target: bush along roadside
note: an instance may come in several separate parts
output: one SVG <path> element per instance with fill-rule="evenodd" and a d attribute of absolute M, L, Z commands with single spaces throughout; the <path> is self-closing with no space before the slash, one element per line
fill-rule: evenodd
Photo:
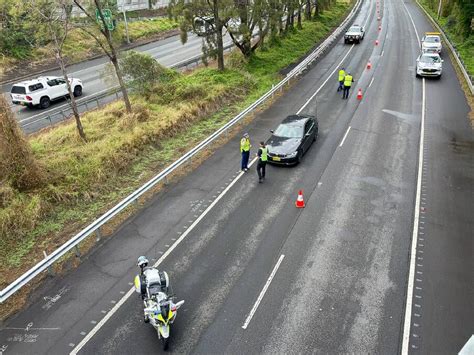
<path fill-rule="evenodd" d="M 311 21 L 304 22 L 302 29 L 289 32 L 280 41 L 257 52 L 248 62 L 235 51 L 227 57 L 227 70 L 221 71 L 209 67 L 182 74 L 170 72 L 166 79 L 144 88 L 143 92 L 132 97 L 133 113 L 126 115 L 122 102 L 115 102 L 102 109 L 86 113 L 81 119 L 89 141 L 83 142 L 78 136 L 73 122 L 68 122 L 29 137 L 29 142 L 34 156 L 45 175 L 45 183 L 40 187 L 21 192 L 9 185 L 4 176 L 0 176 L 0 201 L 2 205 L 0 212 L 0 276 L 0 287 L 3 288 L 20 274 L 43 258 L 43 251 L 49 253 L 68 239 L 75 231 L 121 199 L 208 135 L 224 124 L 234 115 L 254 101 L 281 79 L 280 71 L 300 59 L 339 24 L 350 9 L 351 3 L 339 0 L 333 7 Z M 5 314 L 8 301 L 1 310 L 2 319 Z"/>

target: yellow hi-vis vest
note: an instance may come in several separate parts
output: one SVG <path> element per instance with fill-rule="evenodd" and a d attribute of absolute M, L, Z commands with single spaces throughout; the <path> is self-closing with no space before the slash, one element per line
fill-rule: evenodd
<path fill-rule="evenodd" d="M 338 79 L 339 81 L 343 81 L 345 77 L 345 71 L 341 69 L 339 72 L 339 76 Z"/>
<path fill-rule="evenodd" d="M 247 138 L 242 138 L 240 142 L 240 151 L 243 152 L 245 151 L 246 152 L 250 151 L 251 143 L 250 145 L 250 140 Z"/>
<path fill-rule="evenodd" d="M 349 87 L 351 87 L 353 79 L 354 78 L 350 75 L 346 75 L 344 79 L 344 86 Z"/>
<path fill-rule="evenodd" d="M 260 158 L 262 162 L 266 162 L 268 160 L 267 153 L 267 148 L 260 147 L 261 153 L 261 154 Z"/>

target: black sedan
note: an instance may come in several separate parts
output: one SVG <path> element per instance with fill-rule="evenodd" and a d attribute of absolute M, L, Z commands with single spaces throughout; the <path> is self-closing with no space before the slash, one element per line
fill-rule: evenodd
<path fill-rule="evenodd" d="M 266 143 L 268 150 L 268 162 L 276 164 L 289 165 L 298 164 L 301 160 L 303 155 L 310 147 L 313 142 L 316 141 L 318 134 L 318 122 L 316 117 L 307 115 L 291 115 L 284 119 L 275 131 L 271 131 L 272 135 Z"/>

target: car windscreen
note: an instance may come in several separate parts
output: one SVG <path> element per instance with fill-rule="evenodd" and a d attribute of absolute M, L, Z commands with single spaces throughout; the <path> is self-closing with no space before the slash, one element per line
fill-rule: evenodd
<path fill-rule="evenodd" d="M 425 42 L 428 43 L 439 43 L 440 41 L 441 40 L 437 37 L 429 37 L 429 36 L 425 38 Z"/>
<path fill-rule="evenodd" d="M 421 62 L 426 63 L 440 63 L 441 61 L 439 56 L 437 56 L 423 55 L 420 59 Z"/>
<path fill-rule="evenodd" d="M 360 27 L 356 26 L 354 26 L 350 28 L 348 32 L 360 32 Z"/>
<path fill-rule="evenodd" d="M 303 135 L 303 127 L 301 126 L 285 124 L 280 124 L 276 130 L 275 129 L 274 135 L 277 136 L 285 138 L 301 138 Z"/>
<path fill-rule="evenodd" d="M 13 86 L 11 90 L 11 93 L 14 94 L 24 94 L 22 95 L 26 94 L 26 88 L 23 86 Z"/>

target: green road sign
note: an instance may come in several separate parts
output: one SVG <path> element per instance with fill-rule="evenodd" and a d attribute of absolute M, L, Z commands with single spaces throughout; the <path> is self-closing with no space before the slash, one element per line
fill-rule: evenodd
<path fill-rule="evenodd" d="M 110 9 L 104 9 L 103 8 L 102 13 L 103 16 L 108 29 L 111 31 L 114 30 L 114 25 L 112 17 L 112 13 Z M 103 23 L 98 9 L 96 9 L 96 18 L 98 22 L 102 27 L 103 25 Z"/>

